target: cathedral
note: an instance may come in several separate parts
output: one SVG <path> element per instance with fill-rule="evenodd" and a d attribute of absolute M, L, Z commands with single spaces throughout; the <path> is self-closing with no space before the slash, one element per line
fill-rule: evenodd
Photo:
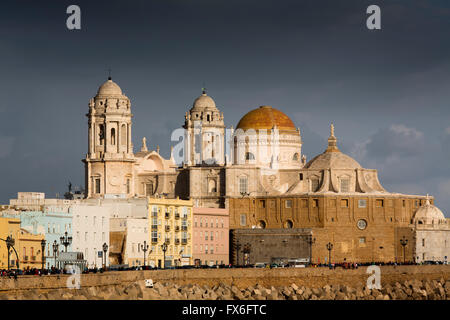
<path fill-rule="evenodd" d="M 340 261 L 397 261 L 402 255 L 410 260 L 417 258 L 413 243 L 417 242 L 417 211 L 424 206 L 432 206 L 433 199 L 426 196 L 392 193 L 385 190 L 379 181 L 377 170 L 364 168 L 354 159 L 340 151 L 334 127 L 331 123 L 328 141 L 322 153 L 308 161 L 302 153 L 302 139 L 300 130 L 286 114 L 270 106 L 262 106 L 250 111 L 243 116 L 235 128 L 226 128 L 223 115 L 212 98 L 204 90 L 184 116 L 182 149 L 182 159 L 177 159 L 179 152 L 172 149 L 170 159 L 164 159 L 160 154 L 159 149 L 148 151 L 144 137 L 140 150 L 134 153 L 132 141 L 132 117 L 130 100 L 110 77 L 99 89 L 95 97 L 89 101 L 88 124 L 88 153 L 83 161 L 85 165 L 86 198 L 139 198 L 163 196 L 170 198 L 192 199 L 195 207 L 228 208 L 230 216 L 230 229 L 283 229 L 310 228 L 312 236 L 312 255 L 319 262 L 330 254 L 327 243 L 333 243 L 333 257 Z M 439 220 L 441 227 L 448 231 L 450 223 L 442 214 Z M 401 243 L 402 238 L 408 240 L 410 244 L 406 249 Z"/>

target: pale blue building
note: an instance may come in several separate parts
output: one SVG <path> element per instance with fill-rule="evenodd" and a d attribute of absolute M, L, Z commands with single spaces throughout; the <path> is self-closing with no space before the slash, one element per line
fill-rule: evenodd
<path fill-rule="evenodd" d="M 45 255 L 46 267 L 49 268 L 55 265 L 55 260 L 53 250 L 53 244 L 55 240 L 59 246 L 58 251 L 60 252 L 65 250 L 65 246 L 61 244 L 60 239 L 65 233 L 67 230 L 68 236 L 72 236 L 72 215 L 68 207 L 45 206 L 42 211 L 24 211 L 20 212 L 21 228 L 25 229 L 33 234 L 44 234 L 46 242 Z M 72 251 L 72 246 L 68 245 L 67 252 Z"/>

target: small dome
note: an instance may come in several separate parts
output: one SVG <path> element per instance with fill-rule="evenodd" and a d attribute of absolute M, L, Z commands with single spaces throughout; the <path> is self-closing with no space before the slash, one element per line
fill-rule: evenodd
<path fill-rule="evenodd" d="M 355 160 L 351 157 L 343 153 L 338 149 L 337 144 L 337 139 L 334 134 L 334 126 L 331 122 L 330 129 L 330 135 L 328 139 L 328 146 L 326 150 L 321 154 L 315 157 L 306 164 L 305 168 L 318 170 L 327 169 L 355 169 L 362 168 L 360 164 Z"/>
<path fill-rule="evenodd" d="M 200 96 L 194 101 L 192 110 L 193 109 L 199 110 L 208 109 L 216 109 L 216 105 L 214 101 L 211 97 L 206 94 L 206 91 L 203 91 L 202 95 Z"/>
<path fill-rule="evenodd" d="M 426 203 L 419 208 L 416 213 L 414 217 L 414 221 L 420 224 L 429 224 L 438 223 L 445 219 L 445 217 L 441 210 L 435 206 L 431 204 L 428 197 L 427 196 Z"/>
<path fill-rule="evenodd" d="M 325 152 L 315 157 L 306 164 L 305 168 L 318 170 L 327 169 L 353 169 L 362 168 L 360 164 L 355 160 L 351 157 L 339 151 L 337 152 Z"/>
<path fill-rule="evenodd" d="M 295 126 L 291 119 L 284 113 L 270 106 L 262 106 L 249 112 L 241 118 L 236 128 L 245 130 L 252 129 L 256 130 L 263 129 L 269 130 L 276 126 L 277 126 L 278 130 L 296 130 Z"/>
<path fill-rule="evenodd" d="M 97 95 L 122 95 L 122 91 L 120 87 L 114 82 L 113 82 L 110 77 L 108 80 L 99 87 Z"/>

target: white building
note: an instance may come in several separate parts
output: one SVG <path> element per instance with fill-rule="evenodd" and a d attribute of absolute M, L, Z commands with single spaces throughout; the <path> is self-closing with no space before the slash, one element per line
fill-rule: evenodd
<path fill-rule="evenodd" d="M 430 203 L 429 199 L 427 198 L 426 203 L 418 209 L 414 217 L 415 233 L 415 237 L 416 241 L 415 246 L 415 259 L 417 263 L 429 261 L 438 262 L 444 262 L 448 263 L 450 259 L 450 219 L 446 219 L 444 215 L 440 209 Z"/>
<path fill-rule="evenodd" d="M 145 253 L 145 264 L 148 265 L 148 258 L 151 248 L 151 244 L 149 244 L 149 232 L 148 228 L 149 226 L 147 218 L 127 218 L 110 218 L 110 230 L 113 240 L 112 246 L 119 248 L 122 259 L 122 264 L 127 264 L 130 266 L 140 266 L 144 265 L 144 255 Z M 122 233 L 122 237 L 118 236 Z M 144 245 L 146 249 L 144 253 Z"/>
<path fill-rule="evenodd" d="M 72 247 L 74 251 L 83 252 L 88 268 L 97 267 L 102 267 L 103 263 L 103 254 L 99 255 L 99 251 L 103 252 L 103 244 L 107 243 L 108 247 L 107 257 L 109 254 L 109 247 L 110 243 L 109 239 L 110 225 L 110 209 L 107 207 L 82 203 L 71 205 L 70 209 L 73 219 L 73 240 Z M 106 264 L 109 265 L 109 259 L 106 259 Z"/>

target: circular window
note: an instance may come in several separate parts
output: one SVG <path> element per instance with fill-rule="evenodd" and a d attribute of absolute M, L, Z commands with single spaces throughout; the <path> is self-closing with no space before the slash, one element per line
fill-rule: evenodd
<path fill-rule="evenodd" d="M 288 220 L 284 223 L 284 227 L 289 229 L 292 228 L 293 228 L 293 222 L 290 220 Z"/>
<path fill-rule="evenodd" d="M 362 219 L 360 219 L 359 221 L 358 219 L 357 226 L 360 230 L 364 230 L 367 226 L 367 224 L 366 220 Z"/>
<path fill-rule="evenodd" d="M 258 228 L 265 229 L 266 227 L 266 223 L 262 220 L 261 219 L 258 223 Z"/>

